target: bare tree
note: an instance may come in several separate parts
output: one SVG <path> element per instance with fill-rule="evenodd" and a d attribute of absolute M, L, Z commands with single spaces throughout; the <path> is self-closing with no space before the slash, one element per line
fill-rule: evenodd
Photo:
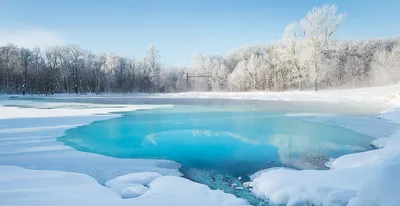
<path fill-rule="evenodd" d="M 23 82 L 21 88 L 22 86 L 22 94 L 24 95 L 26 94 L 28 78 L 28 69 L 32 60 L 33 56 L 33 52 L 28 49 L 22 48 L 20 51 L 20 59 L 23 69 Z"/>
<path fill-rule="evenodd" d="M 159 86 L 160 78 L 160 65 L 159 61 L 161 58 L 159 51 L 153 44 L 151 46 L 150 44 L 148 51 L 147 50 L 147 55 L 145 58 L 146 66 L 148 66 L 147 70 L 148 69 L 151 81 L 152 83 L 153 81 L 154 85 L 153 91 L 157 91 Z"/>

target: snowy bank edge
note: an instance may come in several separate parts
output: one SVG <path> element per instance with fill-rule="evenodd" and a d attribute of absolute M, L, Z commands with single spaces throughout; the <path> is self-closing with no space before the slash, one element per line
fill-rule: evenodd
<path fill-rule="evenodd" d="M 248 205 L 247 201 L 235 197 L 234 195 L 225 193 L 219 190 L 212 190 L 205 186 L 180 177 L 170 176 L 153 175 L 149 179 L 149 173 L 134 173 L 134 177 L 125 176 L 120 178 L 134 182 L 141 179 L 147 179 L 148 183 L 148 187 L 142 186 L 148 189 L 134 198 L 123 199 L 121 195 L 131 195 L 135 194 L 136 190 L 128 190 L 128 193 L 119 192 L 109 188 L 101 186 L 97 181 L 90 176 L 78 173 L 46 170 L 30 170 L 14 166 L 0 166 L 0 173 L 3 174 L 0 178 L 0 203 L 6 205 L 97 205 L 101 206 L 110 205 L 119 205 L 123 206 L 134 205 L 191 205 L 230 205 L 237 206 Z M 114 180 L 115 185 L 122 183 Z"/>
<path fill-rule="evenodd" d="M 400 130 L 398 130 L 388 138 L 377 139 L 371 143 L 381 148 L 365 152 L 345 155 L 329 162 L 330 170 L 323 171 L 313 170 L 301 170 L 299 171 L 286 168 L 277 168 L 260 171 L 251 176 L 251 180 L 250 185 L 253 189 L 253 193 L 258 197 L 266 199 L 275 204 L 295 205 L 302 204 L 329 205 L 350 205 L 354 206 L 361 205 L 384 205 L 395 206 L 400 202 L 400 198 L 396 193 L 400 188 L 400 179 L 396 176 L 400 171 Z M 400 124 L 400 104 L 397 100 L 391 108 L 383 112 L 379 117 L 395 123 Z"/>

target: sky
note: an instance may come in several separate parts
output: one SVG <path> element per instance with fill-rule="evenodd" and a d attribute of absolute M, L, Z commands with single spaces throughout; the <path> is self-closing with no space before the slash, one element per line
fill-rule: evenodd
<path fill-rule="evenodd" d="M 245 45 L 261 43 L 271 43 L 278 40 L 289 23 L 300 20 L 314 7 L 326 4 L 334 4 L 338 6 L 339 12 L 347 13 L 347 18 L 334 36 L 335 39 L 352 40 L 392 37 L 400 36 L 400 0 L 344 0 L 330 1 L 308 0 L 198 0 L 114 0 L 0 0 L 0 44 L 13 43 L 17 45 L 31 48 L 37 46 L 75 44 L 95 52 L 115 53 L 122 56 L 138 59 L 143 57 L 149 45 L 154 44 L 159 50 L 165 66 L 186 66 L 191 64 L 193 56 L 197 54 L 217 54 L 224 55 L 234 48 Z"/>

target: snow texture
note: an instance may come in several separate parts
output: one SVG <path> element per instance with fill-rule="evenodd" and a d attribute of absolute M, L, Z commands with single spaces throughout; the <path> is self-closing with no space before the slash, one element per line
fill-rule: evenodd
<path fill-rule="evenodd" d="M 137 93 L 129 95 L 130 94 L 117 94 L 97 95 L 93 94 L 89 95 L 79 95 L 57 94 L 53 96 L 39 96 L 40 98 L 59 99 L 71 98 L 75 99 L 92 97 L 90 98 L 148 98 L 187 98 L 234 99 L 257 100 L 273 100 L 296 101 L 304 101 L 341 102 L 379 103 L 387 103 L 392 104 L 398 102 L 400 99 L 400 84 L 394 84 L 392 85 L 377 87 L 371 87 L 352 89 L 342 89 L 322 90 L 317 92 L 313 91 L 296 91 L 274 92 L 190 92 L 176 93 L 154 94 L 147 94 Z M 24 97 L 18 96 L 19 99 Z"/>
<path fill-rule="evenodd" d="M 227 205 L 247 205 L 246 201 L 235 197 L 234 195 L 228 194 L 218 190 L 212 190 L 205 186 L 180 177 L 172 176 L 162 176 L 157 178 L 149 183 L 149 189 L 144 189 L 137 185 L 129 187 L 122 191 L 122 195 L 128 197 L 133 197 L 135 193 L 139 197 L 127 199 L 123 199 L 111 189 L 104 187 L 97 183 L 93 178 L 83 174 L 69 172 L 53 171 L 29 170 L 13 166 L 0 166 L 0 205 L 28 205 L 41 206 L 46 205 L 69 206 L 73 205 L 78 206 L 96 205 L 98 206 L 115 205 L 124 206 L 132 205 L 143 206 L 152 205 L 156 206 L 167 205 L 192 205 L 196 206 Z"/>
<path fill-rule="evenodd" d="M 146 186 L 152 181 L 157 178 L 163 175 L 160 174 L 155 172 L 143 172 L 141 173 L 134 173 L 121 176 L 115 178 L 106 182 L 105 186 L 113 190 L 119 194 L 120 194 L 122 198 L 130 198 L 139 196 L 145 193 L 148 189 Z"/>
<path fill-rule="evenodd" d="M 118 98 L 184 98 L 207 99 L 226 99 L 259 100 L 265 100 L 270 101 L 270 100 L 293 101 L 304 101 L 308 102 L 312 101 L 333 102 L 346 102 L 373 103 L 396 104 L 400 99 L 400 84 L 395 84 L 391 85 L 378 87 L 371 87 L 352 89 L 341 89 L 321 90 L 317 92 L 313 91 L 296 91 L 298 90 L 279 92 L 193 92 L 171 93 L 161 93 L 151 94 L 143 93 L 121 94 L 106 94 L 102 95 L 90 94 L 85 95 L 65 94 L 57 94 L 50 96 L 39 95 L 33 96 L 4 96 L 7 97 L 13 97 L 16 99 L 28 99 L 32 98 L 49 99 L 77 99 L 84 98 L 82 99 L 91 98 L 101 99 Z"/>
<path fill-rule="evenodd" d="M 130 198 L 134 198 L 142 195 L 150 189 L 145 186 L 140 184 L 131 184 L 131 185 L 126 187 L 118 194 L 122 195 L 120 196 L 125 199 Z"/>

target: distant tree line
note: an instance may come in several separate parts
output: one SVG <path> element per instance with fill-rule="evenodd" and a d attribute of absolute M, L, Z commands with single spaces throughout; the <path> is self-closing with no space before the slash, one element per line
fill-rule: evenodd
<path fill-rule="evenodd" d="M 346 88 L 396 83 L 400 82 L 400 38 L 357 41 L 358 42 L 332 40 L 331 37 L 345 19 L 345 15 L 338 13 L 336 6 L 324 5 L 326 6 L 313 8 L 304 18 L 287 26 L 281 40 L 269 45 L 253 45 L 241 47 L 233 50 L 226 56 L 210 55 L 198 55 L 193 58 L 193 65 L 186 68 L 167 68 L 162 66 L 160 52 L 151 44 L 144 59 L 136 60 L 111 54 L 94 54 L 89 50 L 85 50 L 75 45 L 55 46 L 42 50 L 38 48 L 28 49 L 11 45 L 0 46 L 0 93 L 38 94 L 71 93 L 94 93 L 153 92 L 176 92 L 192 90 L 227 91 L 282 91 L 291 89 L 306 90 L 304 89 Z M 207 78 L 192 79 L 188 83 L 187 74 L 202 76 Z"/>
<path fill-rule="evenodd" d="M 7 45 L 0 48 L 0 90 L 2 93 L 41 94 L 66 93 L 93 93 L 116 92 L 163 92 L 167 91 L 167 87 L 173 87 L 173 85 L 165 85 L 177 80 L 169 74 L 166 76 L 161 76 L 160 52 L 152 45 L 149 48 L 146 56 L 144 59 L 137 61 L 112 54 L 94 54 L 90 51 L 82 49 L 74 45 L 49 47 L 43 52 L 39 48 L 31 49 L 22 48 L 12 45 Z M 167 78 L 168 82 L 164 79 Z"/>

